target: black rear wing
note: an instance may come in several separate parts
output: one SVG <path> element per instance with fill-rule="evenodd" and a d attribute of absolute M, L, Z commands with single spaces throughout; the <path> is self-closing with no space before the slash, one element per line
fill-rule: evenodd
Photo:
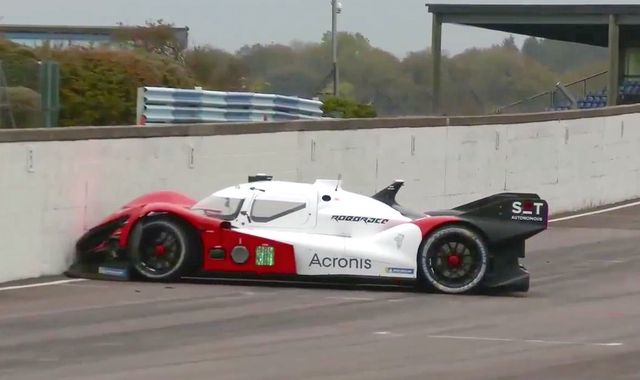
<path fill-rule="evenodd" d="M 517 199 L 541 200 L 540 195 L 533 193 L 519 193 L 507 192 L 496 194 L 477 200 L 471 202 L 454 208 L 456 210 L 467 211 L 479 208 L 500 200 Z"/>
<path fill-rule="evenodd" d="M 536 193 L 522 193 L 506 192 L 496 194 L 470 202 L 448 210 L 417 212 L 407 209 L 397 203 L 396 198 L 398 192 L 404 184 L 402 180 L 397 180 L 371 197 L 390 206 L 409 218 L 416 219 L 422 218 L 428 215 L 433 216 L 451 215 L 467 221 L 483 230 L 491 242 L 497 242 L 515 239 L 526 239 L 548 228 L 549 204 Z"/>
<path fill-rule="evenodd" d="M 495 243 L 511 241 L 522 241 L 548 229 L 549 203 L 536 194 L 524 193 L 500 193 L 452 209 L 462 219 L 468 221 L 482 229 L 491 243 Z"/>
<path fill-rule="evenodd" d="M 546 226 L 548 222 L 549 208 L 548 203 L 537 194 L 529 193 L 500 193 L 471 202 L 457 207 L 453 209 L 467 216 L 497 218 L 501 220 L 537 224 Z"/>

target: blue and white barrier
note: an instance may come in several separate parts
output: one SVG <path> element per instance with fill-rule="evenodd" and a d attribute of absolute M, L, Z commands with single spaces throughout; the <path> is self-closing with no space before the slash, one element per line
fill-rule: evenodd
<path fill-rule="evenodd" d="M 182 89 L 155 87 L 143 87 L 138 89 L 137 112 L 137 122 L 142 125 L 220 122 L 244 122 L 283 121 L 305 119 L 321 119 L 323 114 L 321 101 L 279 95 L 243 92 L 230 92 L 210 91 L 195 89 Z"/>

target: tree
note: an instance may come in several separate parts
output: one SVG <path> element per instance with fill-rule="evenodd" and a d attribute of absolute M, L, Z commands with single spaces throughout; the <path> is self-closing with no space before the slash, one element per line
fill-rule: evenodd
<path fill-rule="evenodd" d="M 513 35 L 508 36 L 510 37 L 504 39 L 502 43 L 501 47 L 505 49 L 515 51 L 519 51 L 519 50 L 515 42 L 515 39 Z"/>
<path fill-rule="evenodd" d="M 238 50 L 236 55 L 243 63 L 254 77 L 263 79 L 269 77 L 269 75 L 285 66 L 293 65 L 298 58 L 291 47 L 279 44 L 266 45 L 256 44 L 251 46 L 245 46 Z"/>
<path fill-rule="evenodd" d="M 411 83 L 403 75 L 399 59 L 393 55 L 381 49 L 373 47 L 368 39 L 360 33 L 338 33 L 338 56 L 341 81 L 345 81 L 353 86 L 353 99 L 361 103 L 371 103 L 380 114 L 391 115 L 405 111 L 406 99 L 404 95 L 410 92 Z M 330 57 L 331 47 L 330 33 L 326 33 L 323 37 L 320 49 Z"/>
<path fill-rule="evenodd" d="M 317 64 L 313 64 L 309 57 L 316 54 L 317 44 L 305 44 L 297 43 L 292 46 L 287 46 L 279 44 L 245 46 L 238 51 L 237 55 L 249 72 L 248 80 L 252 87 L 266 89 L 270 92 L 286 95 L 306 97 L 313 97 L 324 87 L 323 80 L 325 75 L 322 70 Z"/>
<path fill-rule="evenodd" d="M 497 106 L 521 99 L 550 88 L 558 78 L 548 68 L 512 49 L 500 47 L 496 47 L 489 49 L 472 49 L 455 57 L 455 71 L 461 80 L 457 81 L 458 85 L 468 92 L 467 99 L 471 96 L 469 106 L 475 104 L 473 113 L 485 113 L 494 111 Z"/>
<path fill-rule="evenodd" d="M 318 90 L 318 83 L 321 83 L 322 79 L 319 73 L 301 65 L 287 65 L 279 68 L 273 71 L 266 79 L 269 84 L 269 88 L 272 92 L 285 95 L 296 96 L 308 98 L 315 96 Z"/>
<path fill-rule="evenodd" d="M 126 46 L 130 46 L 147 52 L 165 56 L 181 61 L 183 57 L 183 51 L 186 47 L 179 41 L 173 29 L 174 24 L 167 24 L 161 19 L 154 21 L 147 20 L 144 26 L 127 26 L 121 22 L 117 24 L 121 27 L 114 33 L 114 39 Z"/>
<path fill-rule="evenodd" d="M 591 65 L 597 62 L 606 62 L 608 56 L 608 52 L 606 48 L 574 43 L 530 37 L 525 40 L 522 50 L 523 54 L 547 66 L 554 71 L 563 74 L 571 71 L 578 70 L 583 67 Z"/>
<path fill-rule="evenodd" d="M 196 47 L 190 50 L 185 53 L 185 66 L 193 75 L 198 85 L 207 89 L 223 91 L 238 91 L 247 90 L 245 81 L 243 79 L 247 77 L 249 70 L 241 59 L 225 51 L 208 46 Z"/>

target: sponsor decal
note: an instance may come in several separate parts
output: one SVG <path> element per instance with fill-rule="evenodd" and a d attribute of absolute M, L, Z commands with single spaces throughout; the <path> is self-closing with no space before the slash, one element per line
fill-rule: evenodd
<path fill-rule="evenodd" d="M 541 202 L 527 201 L 523 202 L 519 201 L 512 202 L 512 215 L 510 219 L 520 221 L 527 221 L 542 222 L 545 220 L 541 215 L 542 209 L 545 203 Z"/>
<path fill-rule="evenodd" d="M 401 247 L 405 236 L 402 234 L 398 234 L 394 239 L 396 243 L 398 249 L 402 248 Z"/>
<path fill-rule="evenodd" d="M 401 268 L 391 267 L 387 267 L 386 269 L 386 273 L 406 274 L 409 275 L 414 273 L 414 269 L 410 268 Z"/>
<path fill-rule="evenodd" d="M 390 221 L 387 219 L 369 217 L 357 216 L 336 215 L 332 215 L 331 220 L 338 222 L 344 221 L 349 222 L 359 222 L 367 224 L 385 224 Z"/>
<path fill-rule="evenodd" d="M 127 269 L 123 268 L 112 267 L 100 266 L 98 269 L 98 273 L 102 275 L 117 277 L 122 278 L 126 278 L 128 277 L 128 273 Z"/>
<path fill-rule="evenodd" d="M 256 266 L 274 266 L 275 262 L 275 248 L 267 245 L 265 245 L 256 247 Z"/>
<path fill-rule="evenodd" d="M 371 259 L 356 258 L 336 257 L 320 257 L 317 253 L 313 255 L 308 267 L 330 268 L 351 269 L 372 269 L 372 263 Z"/>

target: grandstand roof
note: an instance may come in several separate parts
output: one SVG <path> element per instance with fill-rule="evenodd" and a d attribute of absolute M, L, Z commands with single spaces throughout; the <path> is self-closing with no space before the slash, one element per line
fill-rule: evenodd
<path fill-rule="evenodd" d="M 470 1 L 466 4 L 443 2 L 434 3 L 426 3 L 429 12 L 437 14 L 442 18 L 442 22 L 483 28 L 511 33 L 600 46 L 608 46 L 609 15 L 617 15 L 617 24 L 624 27 L 625 32 L 634 35 L 640 35 L 640 4 L 497 4 L 480 4 Z"/>
<path fill-rule="evenodd" d="M 433 74 L 432 93 L 432 104 L 434 113 L 439 113 L 441 92 L 442 25 L 448 23 L 482 28 L 505 32 L 605 47 L 609 48 L 609 59 L 607 93 L 607 106 L 618 105 L 619 95 L 618 89 L 622 80 L 624 69 L 620 68 L 621 53 L 626 54 L 625 59 L 631 57 L 629 48 L 640 48 L 640 6 L 637 2 L 589 4 L 581 3 L 563 4 L 556 1 L 546 4 L 538 3 L 525 3 L 489 4 L 468 0 L 464 3 L 450 0 L 440 0 L 439 2 L 427 3 L 428 11 L 433 14 L 432 33 Z"/>

